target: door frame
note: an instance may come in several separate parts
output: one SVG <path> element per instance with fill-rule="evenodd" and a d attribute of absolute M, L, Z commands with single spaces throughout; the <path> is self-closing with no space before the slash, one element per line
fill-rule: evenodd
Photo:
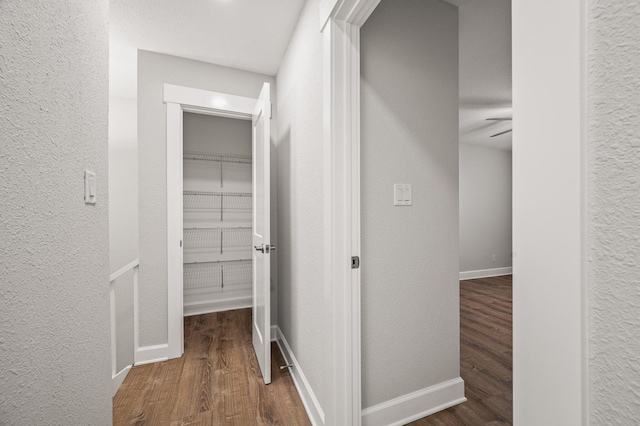
<path fill-rule="evenodd" d="M 324 55 L 323 59 L 324 157 L 324 260 L 325 288 L 324 321 L 325 401 L 325 425 L 361 425 L 361 276 L 359 268 L 352 269 L 352 256 L 360 257 L 360 28 L 381 0 L 323 0 L 320 5 L 320 29 L 323 34 Z"/>
<path fill-rule="evenodd" d="M 360 256 L 360 29 L 381 0 L 320 0 L 320 30 L 323 34 L 324 182 L 324 343 L 325 425 L 361 425 L 361 343 L 360 302 L 361 278 L 359 269 L 351 269 L 351 256 Z M 587 241 L 586 106 L 586 36 L 587 32 L 586 5 L 578 0 L 559 8 L 553 6 L 553 0 L 544 0 L 544 4 L 532 5 L 541 12 L 534 14 L 513 14 L 512 28 L 547 28 L 546 23 L 552 24 L 552 37 L 563 40 L 565 47 L 570 47 L 571 66 L 558 75 L 553 87 L 560 87 L 564 83 L 573 86 L 578 80 L 579 90 L 562 92 L 568 99 L 562 105 L 571 109 L 571 123 L 562 126 L 563 135 L 570 138 L 571 149 L 564 151 L 556 161 L 568 159 L 572 164 L 571 174 L 555 171 L 557 180 L 567 184 L 555 192 L 564 192 L 571 201 L 571 218 L 578 221 L 579 231 L 570 235 L 545 233 L 551 247 L 556 241 L 581 252 L 570 256 L 565 264 L 555 259 L 556 267 L 571 278 L 570 290 L 562 293 L 556 306 L 565 303 L 571 306 L 570 322 L 547 332 L 541 343 L 566 340 L 566 336 L 580 336 L 572 340 L 571 356 L 553 358 L 551 354 L 542 365 L 557 373 L 566 367 L 574 371 L 577 364 L 579 373 L 572 375 L 564 389 L 577 396 L 576 404 L 571 407 L 571 415 L 581 417 L 583 424 L 588 424 L 588 325 L 586 265 Z M 535 326 L 536 318 L 523 318 L 514 309 L 514 378 L 518 377 L 520 367 L 527 364 L 525 342 L 529 339 L 540 339 Z M 526 384 L 514 386 L 514 419 L 525 420 L 525 414 L 531 407 L 542 406 L 550 398 L 562 399 L 548 389 L 548 393 L 528 394 L 520 391 Z M 535 60 L 551 69 L 558 67 L 558 58 L 564 54 L 550 42 L 548 36 L 539 44 L 548 48 L 533 52 L 525 49 L 519 51 L 521 64 Z M 559 113 L 558 106 L 537 109 L 535 116 L 517 117 L 514 121 L 514 129 L 521 123 L 545 122 Z M 513 64 L 514 89 L 536 79 L 536 69 Z M 529 110 L 536 107 L 536 99 L 514 99 L 514 118 L 520 109 Z M 514 246 L 525 242 L 536 233 L 535 229 L 523 229 L 518 240 L 514 236 Z M 518 279 L 527 278 L 531 271 L 514 261 L 514 272 Z M 529 302 L 514 291 L 514 307 Z M 520 175 L 528 181 L 533 181 L 537 174 L 528 170 Z M 521 137 L 522 142 L 536 142 L 528 138 Z M 525 1 L 513 0 L 519 7 Z M 532 315 L 543 316 L 544 309 Z M 454 4 L 456 0 L 444 0 Z"/>
<path fill-rule="evenodd" d="M 163 101 L 167 106 L 166 114 L 167 136 L 166 140 L 167 168 L 166 194 L 167 206 L 167 257 L 168 355 L 169 359 L 181 357 L 184 351 L 183 320 L 183 275 L 182 252 L 183 230 L 183 114 L 185 112 L 247 120 L 251 120 L 257 99 L 168 84 L 163 85 Z"/>

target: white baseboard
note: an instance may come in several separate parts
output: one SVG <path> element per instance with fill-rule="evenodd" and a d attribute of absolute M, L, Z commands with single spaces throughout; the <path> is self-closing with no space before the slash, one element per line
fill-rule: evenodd
<path fill-rule="evenodd" d="M 469 271 L 464 271 L 459 273 L 459 279 L 464 280 L 484 278 L 498 276 L 509 275 L 513 273 L 513 267 L 503 267 L 499 268 Z"/>
<path fill-rule="evenodd" d="M 398 426 L 403 425 L 466 401 L 464 394 L 464 381 L 459 377 L 454 379 L 429 387 L 411 393 L 362 410 L 362 426 Z"/>
<path fill-rule="evenodd" d="M 116 393 L 124 380 L 131 369 L 132 365 L 128 365 L 119 372 L 112 377 L 112 396 L 115 396 Z"/>
<path fill-rule="evenodd" d="M 248 308 L 252 306 L 252 296 L 248 296 L 246 297 L 241 297 L 216 301 L 199 302 L 184 304 L 184 316 L 190 316 L 216 312 L 219 312 L 238 309 Z"/>
<path fill-rule="evenodd" d="M 277 342 L 285 360 L 289 364 L 294 364 L 290 370 L 293 381 L 313 426 L 319 426 L 324 425 L 325 418 L 324 413 L 312 389 L 300 367 L 298 362 L 281 330 L 277 327 Z"/>
<path fill-rule="evenodd" d="M 278 338 L 277 337 L 277 325 L 271 325 L 271 340 L 272 342 L 275 341 L 277 342 Z"/>
<path fill-rule="evenodd" d="M 168 344 L 161 344 L 159 345 L 141 347 L 137 349 L 135 357 L 135 365 L 140 365 L 163 361 L 168 360 Z"/>

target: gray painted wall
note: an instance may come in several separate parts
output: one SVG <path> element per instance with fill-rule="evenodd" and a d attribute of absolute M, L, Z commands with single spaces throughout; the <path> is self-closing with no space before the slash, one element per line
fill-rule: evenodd
<path fill-rule="evenodd" d="M 111 425 L 111 389 L 110 370 L 107 130 L 108 103 L 108 2 L 72 0 L 61 2 L 44 2 L 32 0 L 0 1 L 0 207 L 0 369 L 0 424 L 57 425 Z M 97 205 L 84 205 L 84 169 L 95 171 L 97 178 Z"/>
<path fill-rule="evenodd" d="M 364 408 L 452 379 L 459 377 L 458 198 L 458 16 L 456 6 L 437 0 L 383 0 L 361 29 L 361 88 L 362 118 L 361 124 L 362 252 L 362 404 Z M 393 205 L 393 183 L 409 183 L 413 185 L 413 207 L 397 207 Z"/>
<path fill-rule="evenodd" d="M 590 364 L 589 373 L 591 425 L 629 425 L 637 423 L 640 410 L 638 387 L 640 380 L 640 258 L 638 254 L 640 227 L 640 110 L 640 2 L 604 1 L 590 3 L 589 14 L 588 98 L 589 102 L 589 272 L 589 310 Z"/>
<path fill-rule="evenodd" d="M 183 117 L 184 141 L 184 150 L 188 150 L 200 152 L 210 152 L 230 154 L 252 155 L 252 128 L 251 121 L 192 113 L 185 113 Z"/>
<path fill-rule="evenodd" d="M 275 105 L 275 81 L 273 77 L 247 72 L 183 58 L 145 51 L 138 51 L 138 105 L 139 207 L 140 259 L 139 285 L 140 311 L 140 346 L 167 344 L 167 266 L 166 223 L 166 107 L 163 101 L 163 84 L 167 83 L 249 97 L 257 98 L 264 82 L 272 83 L 272 101 Z M 275 139 L 275 126 L 272 126 L 272 139 Z M 272 125 L 276 118 L 274 113 Z"/>
<path fill-rule="evenodd" d="M 474 271 L 512 266 L 511 252 L 512 248 L 512 166 L 511 151 L 502 150 L 461 143 L 460 148 L 460 256 L 460 271 Z M 495 254 L 495 262 L 491 259 Z"/>
<path fill-rule="evenodd" d="M 114 273 L 138 257 L 138 158 L 137 135 L 137 99 L 116 96 L 109 96 L 109 242 L 110 272 Z M 133 277 L 133 272 L 129 271 L 115 281 L 116 309 L 116 371 L 134 363 Z"/>
<path fill-rule="evenodd" d="M 278 168 L 277 184 L 278 230 L 278 323 L 321 405 L 324 401 L 323 370 L 323 257 L 323 159 L 322 35 L 318 29 L 319 0 L 309 0 L 304 7 L 277 76 L 278 92 L 278 136 L 276 145 Z"/>
<path fill-rule="evenodd" d="M 138 257 L 138 157 L 137 134 L 137 99 L 114 96 L 109 96 L 109 208 L 110 268 L 112 273 L 125 266 Z"/>

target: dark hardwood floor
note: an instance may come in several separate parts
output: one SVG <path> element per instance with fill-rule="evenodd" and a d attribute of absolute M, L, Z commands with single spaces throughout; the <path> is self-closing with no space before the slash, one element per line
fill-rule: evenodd
<path fill-rule="evenodd" d="M 311 424 L 288 372 L 281 373 L 279 366 L 285 363 L 276 344 L 272 345 L 272 384 L 263 386 L 251 342 L 250 309 L 185 318 L 185 355 L 180 359 L 133 367 L 113 400 L 113 425 L 262 425 L 273 424 L 297 426 Z M 411 423 L 415 426 L 437 425 L 458 426 L 471 426 L 512 424 L 512 276 L 460 281 L 461 375 L 465 382 L 465 394 L 469 401 Z"/>
<path fill-rule="evenodd" d="M 409 424 L 416 426 L 437 425 L 457 426 L 504 425 L 512 425 L 512 276 L 507 276 L 470 280 L 460 282 L 460 325 L 461 375 L 465 382 L 466 402 Z"/>
<path fill-rule="evenodd" d="M 113 399 L 113 425 L 236 425 L 240 426 L 259 425 L 311 425 L 288 371 L 281 372 L 278 367 L 285 364 L 277 344 L 272 344 L 272 384 L 264 386 L 251 342 L 251 309 L 239 310 L 195 316 L 185 318 L 185 353 L 183 357 L 163 362 L 133 367 Z"/>

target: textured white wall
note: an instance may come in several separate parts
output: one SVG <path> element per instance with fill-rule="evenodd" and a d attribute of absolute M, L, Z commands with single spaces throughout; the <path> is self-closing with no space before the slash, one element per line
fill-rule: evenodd
<path fill-rule="evenodd" d="M 321 405 L 323 401 L 323 348 L 322 344 L 323 322 L 323 259 L 322 144 L 323 137 L 322 92 L 322 37 L 318 27 L 319 0 L 309 0 L 305 5 L 278 73 L 278 136 L 276 145 L 278 167 L 277 188 L 279 256 L 278 271 L 278 323 Z"/>
<path fill-rule="evenodd" d="M 139 283 L 140 293 L 140 346 L 167 344 L 167 255 L 166 232 L 166 183 L 167 179 L 166 158 L 166 107 L 163 101 L 163 84 L 167 83 L 249 97 L 257 98 L 264 82 L 272 83 L 272 101 L 275 105 L 275 79 L 269 76 L 247 72 L 183 58 L 145 51 L 138 51 L 138 121 L 139 199 L 140 267 Z M 275 139 L 275 126 L 272 126 L 272 139 Z M 276 120 L 275 113 L 272 122 Z"/>
<path fill-rule="evenodd" d="M 449 380 L 459 377 L 458 196 L 458 16 L 456 7 L 438 0 L 383 0 L 363 26 L 361 32 L 361 68 L 362 140 L 361 144 L 362 232 L 362 404 L 364 408 Z M 393 205 L 393 183 L 409 183 L 413 185 L 413 207 L 397 207 Z"/>
<path fill-rule="evenodd" d="M 108 2 L 72 0 L 61 2 L 19 0 L 0 1 L 0 201 L 0 389 L 0 424 L 57 425 L 111 425 L 111 391 L 110 368 L 107 159 L 108 69 Z M 97 173 L 97 205 L 85 205 L 83 198 L 85 168 Z"/>
<path fill-rule="evenodd" d="M 472 271 L 508 267 L 512 266 L 511 252 L 512 248 L 512 182 L 511 151 L 495 149 L 467 144 L 460 144 L 460 180 L 459 184 L 460 216 L 460 271 Z M 496 255 L 496 261 L 492 260 L 492 255 Z"/>
<path fill-rule="evenodd" d="M 640 399 L 637 394 L 640 378 L 640 273 L 639 240 L 640 230 L 640 65 L 640 2 L 621 2 L 608 0 L 590 3 L 589 18 L 589 177 L 589 266 L 590 396 L 591 425 L 636 425 L 640 414 Z"/>

